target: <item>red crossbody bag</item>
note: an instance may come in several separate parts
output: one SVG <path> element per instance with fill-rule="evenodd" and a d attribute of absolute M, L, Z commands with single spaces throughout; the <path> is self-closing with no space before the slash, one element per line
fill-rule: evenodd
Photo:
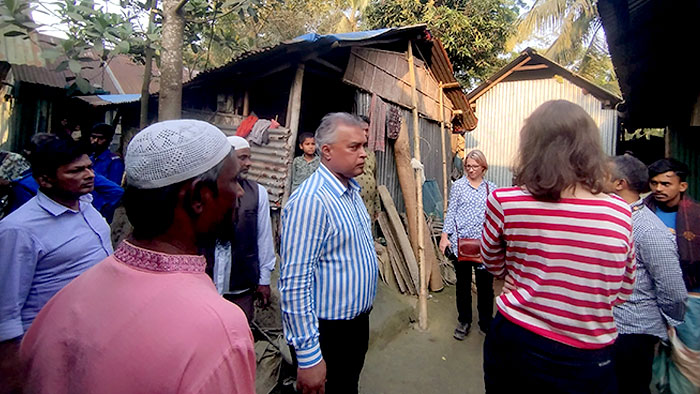
<path fill-rule="evenodd" d="M 480 251 L 481 239 L 462 238 L 458 238 L 457 255 L 457 260 L 461 262 L 470 262 L 483 263 Z M 487 194 L 487 199 L 489 194 L 489 186 L 486 182 Z M 456 224 L 455 223 L 456 231 L 458 235 Z"/>

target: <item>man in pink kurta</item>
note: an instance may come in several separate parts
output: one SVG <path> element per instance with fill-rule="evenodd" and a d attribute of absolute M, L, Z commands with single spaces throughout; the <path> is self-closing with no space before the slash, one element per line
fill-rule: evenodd
<path fill-rule="evenodd" d="M 252 336 L 243 312 L 235 305 L 220 297 L 205 271 L 205 257 L 196 255 L 198 241 L 217 233 L 218 229 L 231 228 L 232 210 L 242 191 L 236 181 L 239 166 L 223 133 L 205 122 L 180 120 L 156 123 L 138 134 L 129 146 L 126 157 L 128 187 L 125 196 L 127 214 L 134 227 L 134 233 L 116 249 L 115 253 L 74 280 L 47 303 L 26 334 L 21 345 L 20 355 L 27 368 L 26 393 L 255 393 L 255 360 Z"/>

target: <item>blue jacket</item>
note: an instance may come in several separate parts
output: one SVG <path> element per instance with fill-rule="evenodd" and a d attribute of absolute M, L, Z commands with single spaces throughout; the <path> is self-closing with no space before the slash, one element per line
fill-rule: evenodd
<path fill-rule="evenodd" d="M 92 193 L 93 199 L 92 203 L 93 207 L 99 211 L 109 224 L 112 221 L 114 212 L 124 194 L 124 190 L 118 185 L 101 175 L 95 173 L 94 188 Z M 36 195 L 39 188 L 39 185 L 33 177 L 31 169 L 24 172 L 21 177 L 12 182 L 9 205 L 7 215 L 20 207 Z"/>
<path fill-rule="evenodd" d="M 94 155 L 90 157 L 93 163 L 93 168 L 96 174 L 98 174 L 119 185 L 121 185 L 123 175 L 125 167 L 123 161 L 120 156 L 107 149 L 98 155 Z"/>

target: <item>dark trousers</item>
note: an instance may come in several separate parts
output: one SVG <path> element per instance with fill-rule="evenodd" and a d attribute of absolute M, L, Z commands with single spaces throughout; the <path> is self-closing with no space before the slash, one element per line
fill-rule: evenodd
<path fill-rule="evenodd" d="M 477 291 L 477 301 L 478 323 L 483 332 L 487 332 L 490 326 L 493 316 L 493 302 L 494 298 L 493 283 L 493 276 L 479 263 L 453 261 L 456 275 L 456 300 L 458 315 L 458 321 L 463 324 L 472 322 L 472 294 L 471 290 L 472 278 L 472 269 L 475 269 L 475 276 Z"/>
<path fill-rule="evenodd" d="M 346 393 L 358 393 L 358 385 L 360 376 L 364 363 L 366 353 L 368 349 L 369 331 L 369 311 L 351 320 L 319 320 L 319 341 L 323 358 L 326 364 L 326 379 L 325 392 L 329 394 Z"/>
<path fill-rule="evenodd" d="M 617 393 L 617 388 L 613 357 L 614 353 L 613 345 L 601 349 L 591 350 L 578 349 L 540 336 L 509 321 L 499 311 L 494 319 L 484 343 L 484 374 L 486 393 L 493 393 Z"/>
<path fill-rule="evenodd" d="M 633 394 L 650 393 L 650 386 L 652 375 L 652 367 L 655 351 L 655 347 L 659 340 L 656 336 L 641 334 L 619 334 L 614 346 L 615 352 L 615 368 L 618 381 L 619 392 L 623 394 Z"/>

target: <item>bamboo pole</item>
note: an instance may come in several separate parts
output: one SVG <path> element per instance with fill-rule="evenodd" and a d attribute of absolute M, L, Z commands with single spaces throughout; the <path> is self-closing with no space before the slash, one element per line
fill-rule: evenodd
<path fill-rule="evenodd" d="M 418 242 L 418 262 L 420 279 L 418 321 L 420 330 L 426 330 L 428 325 L 427 316 L 427 275 L 428 271 L 425 262 L 425 243 L 424 230 L 425 226 L 421 225 L 424 216 L 423 211 L 422 184 L 421 174 L 419 170 L 415 170 L 416 186 L 416 213 L 418 221 L 418 234 L 417 238 Z M 418 113 L 418 103 L 415 68 L 412 47 L 412 41 L 409 40 L 408 50 L 409 79 L 411 86 L 411 92 L 413 123 L 414 147 L 414 157 L 417 161 L 421 162 L 420 143 L 420 135 Z"/>
<path fill-rule="evenodd" d="M 447 170 L 446 153 L 445 146 L 446 142 L 445 138 L 444 121 L 444 98 L 444 94 L 443 90 L 444 86 L 441 82 L 439 85 L 439 96 L 440 118 L 441 149 L 443 170 L 443 220 L 446 215 L 447 210 L 448 192 L 448 177 Z"/>

